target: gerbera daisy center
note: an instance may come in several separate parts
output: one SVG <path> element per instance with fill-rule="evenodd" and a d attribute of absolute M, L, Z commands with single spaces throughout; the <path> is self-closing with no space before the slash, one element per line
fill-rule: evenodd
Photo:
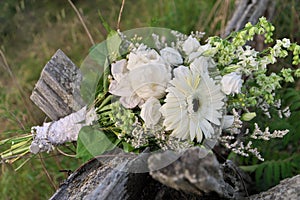
<path fill-rule="evenodd" d="M 200 106 L 200 102 L 198 98 L 193 98 L 192 103 L 194 113 L 195 112 L 197 112 L 198 111 Z"/>

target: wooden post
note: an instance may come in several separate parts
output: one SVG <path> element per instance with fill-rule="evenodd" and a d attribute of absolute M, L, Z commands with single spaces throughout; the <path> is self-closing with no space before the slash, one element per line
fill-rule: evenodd
<path fill-rule="evenodd" d="M 35 87 L 30 98 L 44 113 L 48 115 L 51 120 L 57 120 L 62 117 L 64 117 L 82 108 L 85 104 L 81 97 L 80 92 L 80 83 L 82 79 L 82 76 L 78 67 L 59 49 L 53 56 L 49 62 L 45 66 L 41 74 L 40 78 Z"/>
<path fill-rule="evenodd" d="M 97 117 L 93 109 L 88 111 L 82 98 L 80 92 L 80 86 L 82 78 L 82 75 L 78 67 L 59 49 L 45 66 L 30 98 L 39 108 L 53 120 L 53 122 L 44 123 L 42 126 L 36 126 L 32 127 L 32 131 L 35 135 L 29 150 L 34 153 L 46 151 L 48 152 L 53 150 L 54 146 L 68 142 L 76 141 L 79 132 L 82 126 L 89 125 L 90 122 L 96 120 Z"/>

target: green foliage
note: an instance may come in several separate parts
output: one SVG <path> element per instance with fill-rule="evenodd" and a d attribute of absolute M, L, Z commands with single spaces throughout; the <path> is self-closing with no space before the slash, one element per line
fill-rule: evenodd
<path fill-rule="evenodd" d="M 257 122 L 262 126 L 269 126 L 273 130 L 285 128 L 289 129 L 291 131 L 282 139 L 275 139 L 268 141 L 254 141 L 255 146 L 258 148 L 265 160 L 264 162 L 259 162 L 256 158 L 250 157 L 248 158 L 231 155 L 233 159 L 237 159 L 238 162 L 243 170 L 253 175 L 256 183 L 256 190 L 261 191 L 265 190 L 279 183 L 282 179 L 296 175 L 300 173 L 300 149 L 299 145 L 300 135 L 300 126 L 299 122 L 300 116 L 300 91 L 293 88 L 288 88 L 283 90 L 281 94 L 283 102 L 283 108 L 290 105 L 291 115 L 289 118 L 283 119 L 278 116 L 275 110 L 272 114 L 272 119 L 265 119 L 263 113 L 258 114 Z"/>
<path fill-rule="evenodd" d="M 290 106 L 291 111 L 296 111 L 294 112 L 299 113 L 300 109 L 300 91 L 292 88 L 288 88 L 284 91 L 283 96 L 286 102 L 286 104 Z M 295 126 L 296 125 L 296 121 L 294 120 L 292 120 L 292 122 Z"/>
<path fill-rule="evenodd" d="M 156 26 L 168 28 L 172 29 L 177 30 L 183 33 L 188 34 L 192 31 L 201 31 L 205 32 L 209 35 L 221 32 L 220 29 L 224 28 L 227 18 L 233 10 L 234 1 L 227 1 L 225 2 L 221 0 L 199 1 L 189 0 L 177 0 L 175 1 L 164 0 L 157 2 L 151 2 L 150 6 L 147 0 L 143 2 L 149 6 L 148 12 L 152 12 L 152 16 L 150 26 Z M 149 7 L 153 7 L 152 9 Z"/>
<path fill-rule="evenodd" d="M 94 157 L 102 154 L 107 151 L 114 149 L 118 144 L 121 140 L 116 140 L 112 141 L 112 138 L 109 138 L 107 133 L 102 131 L 101 129 L 98 129 L 94 127 L 86 126 L 81 129 L 79 135 L 78 134 L 77 147 L 77 152 L 76 157 L 82 159 L 83 163 Z"/>
<path fill-rule="evenodd" d="M 271 160 L 266 161 L 259 164 L 247 166 L 240 166 L 243 170 L 247 172 L 252 173 L 255 178 L 256 186 L 256 190 L 259 191 L 263 191 L 273 186 L 277 185 L 280 181 L 281 180 L 294 175 L 300 173 L 300 168 L 299 164 L 300 160 L 300 154 L 294 154 L 289 157 L 285 159 Z"/>
<path fill-rule="evenodd" d="M 123 141 L 122 144 L 123 150 L 126 152 L 130 152 L 134 151 L 135 148 L 130 145 L 130 144 Z"/>

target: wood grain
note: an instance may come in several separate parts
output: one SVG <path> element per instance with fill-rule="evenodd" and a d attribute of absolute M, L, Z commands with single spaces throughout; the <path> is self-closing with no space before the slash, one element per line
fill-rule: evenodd
<path fill-rule="evenodd" d="M 41 74 L 40 78 L 36 84 L 33 90 L 32 94 L 30 98 L 51 120 L 57 120 L 62 117 L 64 117 L 82 108 L 85 104 L 81 97 L 80 92 L 80 83 L 82 79 L 82 76 L 78 67 L 65 55 L 63 51 L 59 49 L 45 66 Z"/>

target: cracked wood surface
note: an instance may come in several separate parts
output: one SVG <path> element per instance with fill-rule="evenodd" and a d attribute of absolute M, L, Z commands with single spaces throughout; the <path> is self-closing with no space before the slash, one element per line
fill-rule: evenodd
<path fill-rule="evenodd" d="M 81 97 L 80 92 L 80 83 L 82 79 L 82 76 L 78 67 L 59 49 L 45 66 L 41 73 L 40 79 L 39 79 L 34 88 L 32 94 L 30 98 L 52 121 L 57 120 L 70 114 L 81 109 L 85 104 Z"/>

